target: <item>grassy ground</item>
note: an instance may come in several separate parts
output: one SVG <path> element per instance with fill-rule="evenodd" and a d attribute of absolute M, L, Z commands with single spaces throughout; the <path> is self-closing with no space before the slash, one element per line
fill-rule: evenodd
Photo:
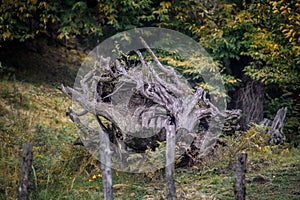
<path fill-rule="evenodd" d="M 0 81 L 0 199 L 16 199 L 16 193 L 19 181 L 21 153 L 23 144 L 32 142 L 34 146 L 34 154 L 32 184 L 32 199 L 102 199 L 101 176 L 98 162 L 82 147 L 72 145 L 78 135 L 76 129 L 71 121 L 65 115 L 65 109 L 71 105 L 71 101 L 54 86 L 28 83 L 14 80 Z M 247 181 L 247 199 L 300 199 L 300 149 L 285 147 L 276 148 L 265 152 L 261 151 L 249 152 Z M 176 179 L 178 199 L 233 199 L 233 172 L 228 167 L 229 159 L 225 156 L 228 149 L 220 149 L 214 157 L 208 158 L 203 163 L 188 169 L 177 169 Z M 164 184 L 163 173 L 158 172 L 154 175 L 130 174 L 114 171 L 114 189 L 115 199 L 164 199 Z M 257 174 L 261 174 L 271 179 L 269 183 L 257 183 L 252 181 Z"/>

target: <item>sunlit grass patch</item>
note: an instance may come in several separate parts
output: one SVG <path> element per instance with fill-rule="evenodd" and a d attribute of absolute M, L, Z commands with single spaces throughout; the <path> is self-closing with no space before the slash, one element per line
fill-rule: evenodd
<path fill-rule="evenodd" d="M 72 123 L 64 116 L 64 111 L 70 102 L 63 96 L 61 92 L 54 88 L 49 88 L 45 89 L 28 83 L 24 83 L 15 81 L 0 81 L 0 100 L 1 104 L 0 127 L 1 146 L 0 151 L 0 161 L 1 175 L 0 184 L 4 191 L 0 191 L 2 198 L 15 199 L 20 175 L 20 163 L 22 150 L 24 143 L 33 143 L 34 147 L 33 171 L 32 182 L 33 197 L 36 197 L 37 193 L 42 193 L 48 195 L 45 191 L 50 190 L 49 188 L 55 180 L 55 168 L 60 168 L 56 165 L 61 165 L 62 159 L 65 155 L 61 154 L 63 152 L 71 151 L 72 143 L 76 135 L 76 130 Z M 50 96 L 56 96 L 62 104 L 59 108 L 55 103 L 55 99 Z M 75 155 L 70 155 L 67 161 L 68 162 Z M 67 169 L 61 168 L 59 169 L 62 171 Z"/>

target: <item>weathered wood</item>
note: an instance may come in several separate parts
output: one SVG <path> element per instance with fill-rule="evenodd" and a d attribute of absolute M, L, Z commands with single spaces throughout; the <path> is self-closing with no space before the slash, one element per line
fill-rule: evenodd
<path fill-rule="evenodd" d="M 100 153 L 100 158 L 102 177 L 103 192 L 104 194 L 104 200 L 113 200 L 112 180 L 112 174 L 111 170 L 112 166 L 112 153 L 111 149 L 109 136 L 106 130 L 106 128 L 98 116 L 94 116 L 99 124 L 99 137 L 100 141 L 99 145 Z"/>
<path fill-rule="evenodd" d="M 241 153 L 236 156 L 237 161 L 236 162 L 234 177 L 235 176 L 234 192 L 234 196 L 235 200 L 245 200 L 246 198 L 246 191 L 245 180 L 246 168 L 247 154 L 245 153 Z"/>
<path fill-rule="evenodd" d="M 166 198 L 169 200 L 175 200 L 177 199 L 176 194 L 176 188 L 175 184 L 174 175 L 175 174 L 174 170 L 175 164 L 174 166 L 175 160 L 175 125 L 169 125 L 165 128 L 167 129 L 166 138 L 166 166 L 165 170 L 166 174 Z"/>
<path fill-rule="evenodd" d="M 109 138 L 107 133 L 102 130 L 100 130 L 100 157 L 102 176 L 102 181 L 104 197 L 104 200 L 113 200 L 112 180 L 111 163 L 111 155 L 112 153 L 110 147 L 110 143 Z"/>
<path fill-rule="evenodd" d="M 20 186 L 18 190 L 18 200 L 29 200 L 30 198 L 30 185 L 31 169 L 33 157 L 33 146 L 30 142 L 30 144 L 25 144 L 23 148 L 22 163 L 21 169 L 21 173 Z"/>
<path fill-rule="evenodd" d="M 285 106 L 277 111 L 276 116 L 275 116 L 273 121 L 272 121 L 268 119 L 264 119 L 261 123 L 263 125 L 267 127 L 267 134 L 271 135 L 267 138 L 267 143 L 272 145 L 281 144 L 285 141 L 286 138 L 283 132 L 283 130 L 284 122 L 287 110 L 287 109 Z"/>
<path fill-rule="evenodd" d="M 287 109 L 286 107 L 285 107 L 278 110 L 274 119 L 272 123 L 271 127 L 268 132 L 268 133 L 272 134 L 271 135 L 268 142 L 270 143 L 268 144 L 280 144 L 284 142 L 286 138 L 285 139 L 285 135 L 283 133 L 284 120 L 286 115 Z"/>

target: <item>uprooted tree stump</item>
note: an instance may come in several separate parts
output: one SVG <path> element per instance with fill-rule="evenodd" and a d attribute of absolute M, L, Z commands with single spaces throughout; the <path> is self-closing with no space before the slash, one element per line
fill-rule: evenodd
<path fill-rule="evenodd" d="M 176 199 L 176 190 L 174 178 L 175 148 L 175 143 L 180 137 L 180 146 L 188 149 L 193 141 L 195 147 L 202 152 L 209 149 L 216 140 L 218 135 L 215 133 L 218 126 L 224 122 L 223 120 L 236 118 L 234 116 L 239 116 L 240 111 L 220 111 L 216 106 L 212 104 L 203 88 L 199 87 L 197 90 L 193 90 L 175 71 L 172 67 L 163 65 L 142 37 L 140 41 L 154 62 L 154 63 L 147 61 L 139 50 L 135 51 L 139 61 L 139 65 L 127 65 L 119 59 L 113 60 L 109 57 L 105 57 L 98 55 L 96 59 L 89 62 L 89 69 L 80 75 L 78 83 L 73 88 L 62 86 L 62 90 L 77 103 L 82 111 L 80 112 L 69 109 L 68 114 L 82 133 L 81 135 L 84 145 L 95 146 L 95 152 L 99 152 L 100 145 L 100 154 L 105 154 L 106 156 L 100 155 L 103 166 L 102 171 L 105 174 L 103 182 L 104 190 L 107 199 L 112 198 L 111 182 L 111 175 L 106 171 L 110 171 L 111 163 L 109 155 L 112 151 L 109 146 L 104 144 L 103 140 L 113 143 L 117 149 L 114 153 L 122 156 L 113 160 L 120 160 L 126 162 L 128 157 L 124 156 L 124 152 L 134 151 L 137 152 L 143 152 L 148 148 L 156 149 L 158 141 L 167 141 L 166 159 L 167 159 L 166 173 L 167 187 L 167 195 L 168 199 Z M 80 118 L 88 115 L 94 117 L 98 123 L 97 131 L 83 122 Z M 197 132 L 202 121 L 214 121 L 217 127 L 207 126 L 203 132 Z M 99 134 L 103 136 L 103 132 L 106 136 L 99 144 Z M 175 142 L 174 134 L 177 138 Z"/>

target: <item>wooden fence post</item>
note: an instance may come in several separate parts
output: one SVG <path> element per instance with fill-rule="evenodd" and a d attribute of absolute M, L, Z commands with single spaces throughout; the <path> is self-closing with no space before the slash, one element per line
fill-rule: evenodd
<path fill-rule="evenodd" d="M 176 189 L 174 177 L 175 172 L 175 134 L 176 130 L 175 129 L 175 125 L 169 125 L 167 126 L 166 141 L 166 166 L 165 170 L 166 174 L 166 199 L 169 200 L 175 200 L 177 199 L 176 194 Z"/>
<path fill-rule="evenodd" d="M 23 148 L 22 162 L 21 171 L 20 187 L 18 189 L 18 200 L 29 200 L 30 196 L 30 185 L 31 169 L 33 157 L 33 146 L 30 142 L 30 144 L 25 144 Z"/>
<path fill-rule="evenodd" d="M 246 193 L 245 180 L 246 168 L 247 154 L 245 153 L 240 153 L 242 154 L 238 154 L 236 158 L 237 158 L 235 169 L 235 173 L 234 174 L 235 178 L 234 191 L 234 196 L 235 200 L 245 200 L 246 198 Z"/>
<path fill-rule="evenodd" d="M 111 162 L 112 156 L 111 157 L 112 152 L 110 148 L 110 142 L 108 134 L 101 128 L 100 129 L 100 160 L 101 164 L 102 180 L 103 190 L 104 196 L 104 200 L 113 200 L 112 178 L 112 174 L 111 170 L 112 164 Z"/>

